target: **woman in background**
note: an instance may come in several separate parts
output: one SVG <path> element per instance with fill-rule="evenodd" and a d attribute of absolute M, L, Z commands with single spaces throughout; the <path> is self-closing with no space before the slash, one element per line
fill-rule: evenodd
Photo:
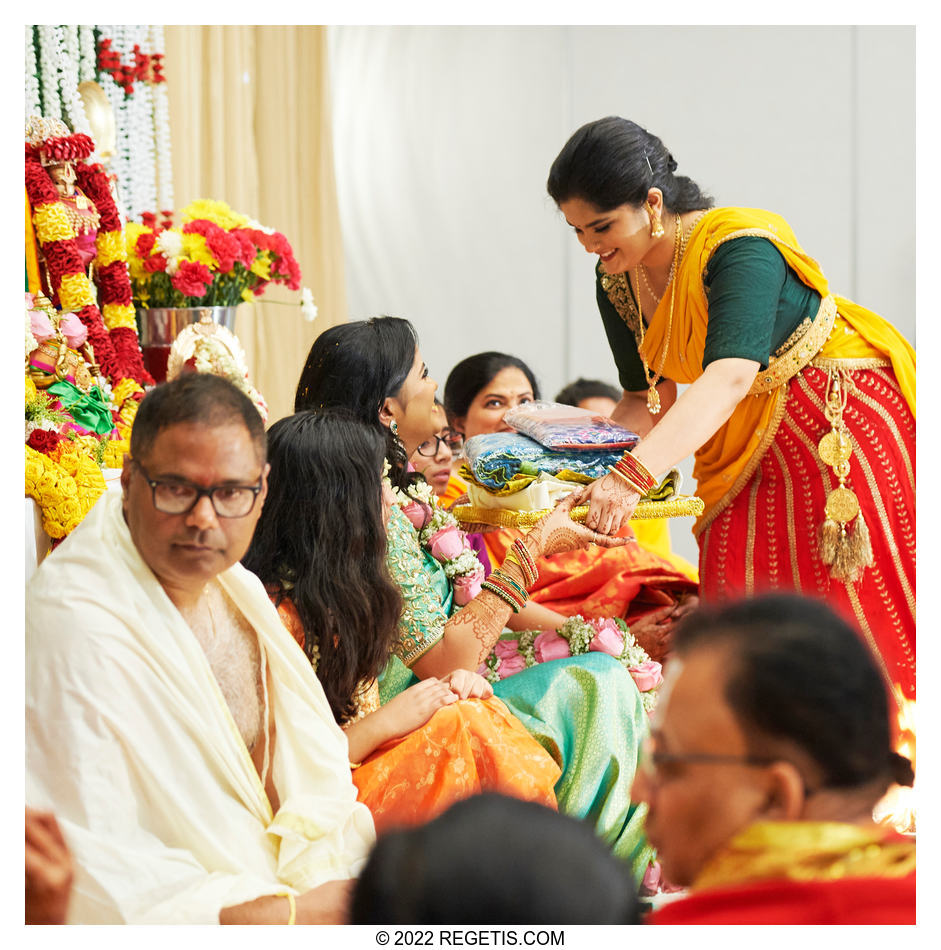
<path fill-rule="evenodd" d="M 531 592 L 532 600 L 560 616 L 623 617 L 631 626 L 632 633 L 653 658 L 662 658 L 670 626 L 696 604 L 695 570 L 681 558 L 670 553 L 654 553 L 670 548 L 667 522 L 638 522 L 631 526 L 640 536 L 646 531 L 654 538 L 653 551 L 639 543 L 608 550 L 571 551 L 539 562 L 539 584 Z M 540 398 L 538 385 L 531 369 L 519 358 L 497 352 L 486 352 L 467 357 L 453 368 L 446 383 L 444 403 L 451 429 L 461 433 L 465 439 L 487 433 L 512 431 L 503 419 L 507 410 Z M 514 529 L 499 529 L 483 535 L 491 561 L 499 561 L 521 533 Z M 454 470 L 442 502 L 451 505 L 466 492 L 467 484 Z"/>

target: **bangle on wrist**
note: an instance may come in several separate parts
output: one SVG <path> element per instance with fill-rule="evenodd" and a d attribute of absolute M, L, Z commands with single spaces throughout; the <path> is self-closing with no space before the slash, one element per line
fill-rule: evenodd
<path fill-rule="evenodd" d="M 296 902 L 294 894 L 289 892 L 283 892 L 273 896 L 279 897 L 283 897 L 287 899 L 289 903 L 289 916 L 287 921 L 287 925 L 296 925 Z"/>
<path fill-rule="evenodd" d="M 645 493 L 641 487 L 636 484 L 621 471 L 613 466 L 608 468 L 608 471 L 615 475 L 628 485 L 630 489 L 638 494 L 642 497 Z"/>

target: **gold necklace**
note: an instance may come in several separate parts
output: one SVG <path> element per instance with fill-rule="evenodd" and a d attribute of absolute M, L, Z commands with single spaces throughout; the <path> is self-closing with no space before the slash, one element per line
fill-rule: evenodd
<path fill-rule="evenodd" d="M 669 314 L 667 328 L 659 362 L 659 366 L 654 377 L 652 379 L 646 358 L 643 354 L 644 332 L 643 313 L 639 312 L 639 333 L 638 350 L 640 354 L 646 380 L 648 384 L 647 401 L 648 412 L 652 415 L 658 415 L 661 409 L 661 401 L 656 386 L 662 378 L 662 374 L 671 334 L 675 297 L 675 277 L 680 255 L 680 248 L 682 237 L 682 223 L 679 215 L 675 215 L 674 253 L 668 280 L 671 291 Z M 635 285 L 639 291 L 639 279 L 635 278 Z M 642 265 L 638 265 L 635 271 L 639 270 Z M 640 309 L 638 296 L 638 311 Z"/>

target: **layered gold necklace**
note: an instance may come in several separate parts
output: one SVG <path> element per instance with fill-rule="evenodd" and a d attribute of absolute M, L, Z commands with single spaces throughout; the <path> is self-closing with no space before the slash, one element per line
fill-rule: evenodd
<path fill-rule="evenodd" d="M 651 375 L 647 360 L 643 353 L 644 333 L 644 323 L 639 296 L 640 290 L 639 273 L 644 266 L 641 262 L 636 269 L 634 281 L 638 312 L 637 328 L 635 334 L 648 387 L 647 398 L 647 407 L 651 415 L 658 415 L 661 409 L 661 401 L 656 386 L 663 379 L 662 375 L 671 335 L 675 297 L 675 277 L 679 262 L 683 229 L 680 215 L 675 215 L 674 252 L 670 270 L 667 281 L 670 288 L 670 303 L 667 327 L 658 367 L 654 376 Z M 644 268 L 643 279 L 648 291 L 658 305 L 661 299 L 652 290 L 647 280 Z"/>

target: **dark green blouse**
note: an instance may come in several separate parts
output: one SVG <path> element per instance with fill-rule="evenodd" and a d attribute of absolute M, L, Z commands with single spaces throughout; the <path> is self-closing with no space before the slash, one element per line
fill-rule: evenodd
<path fill-rule="evenodd" d="M 763 237 L 743 236 L 726 242 L 714 251 L 703 276 L 708 306 L 708 322 L 702 367 L 721 358 L 742 358 L 758 361 L 763 369 L 767 367 L 769 359 L 803 321 L 815 318 L 820 302 L 819 295 L 800 281 L 771 241 Z M 642 391 L 648 388 L 634 335 L 620 316 L 600 284 L 600 272 L 596 282 L 596 297 L 608 340 L 618 369 L 620 384 L 625 391 Z"/>

